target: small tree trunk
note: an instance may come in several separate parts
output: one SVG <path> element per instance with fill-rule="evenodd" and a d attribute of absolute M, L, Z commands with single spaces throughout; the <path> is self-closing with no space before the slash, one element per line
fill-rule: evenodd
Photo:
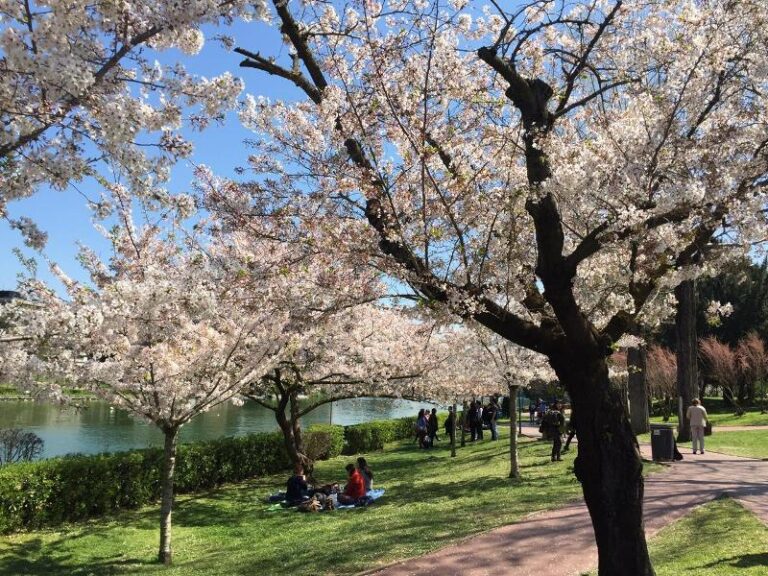
<path fill-rule="evenodd" d="M 451 457 L 456 457 L 456 427 L 458 423 L 457 414 L 457 405 L 458 404 L 454 403 L 452 412 L 453 418 L 453 425 L 451 431 L 450 439 L 451 447 Z"/>
<path fill-rule="evenodd" d="M 550 359 L 560 381 L 565 384 L 572 401 L 574 422 L 579 435 L 578 455 L 574 467 L 575 474 L 581 483 L 585 501 L 593 524 L 598 551 L 600 576 L 653 576 L 654 572 L 648 554 L 642 512 L 644 485 L 642 474 L 642 463 L 635 435 L 632 431 L 619 390 L 610 383 L 606 359 L 599 350 L 574 350 Z"/>
<path fill-rule="evenodd" d="M 164 458 L 162 474 L 162 493 L 160 527 L 160 537 L 159 562 L 169 566 L 172 562 L 171 533 L 172 522 L 173 488 L 177 442 L 179 427 L 164 428 Z"/>
<path fill-rule="evenodd" d="M 510 478 L 520 478 L 518 451 L 517 430 L 515 419 L 517 408 L 517 394 L 518 386 L 509 383 L 508 388 L 510 421 L 509 419 L 510 439 Z"/>
<path fill-rule="evenodd" d="M 678 303 L 676 318 L 677 360 L 677 380 L 678 396 L 682 401 L 683 411 L 690 405 L 698 390 L 696 320 L 695 281 L 691 280 L 683 282 L 675 288 L 675 293 Z M 691 440 L 690 426 L 683 412 L 679 419 L 678 442 L 686 442 Z"/>
<path fill-rule="evenodd" d="M 627 352 L 628 376 L 628 383 L 630 402 L 630 414 L 632 429 L 635 434 L 647 433 L 650 429 L 648 403 L 648 398 L 646 378 L 646 354 L 644 348 L 636 347 L 630 347 Z"/>
<path fill-rule="evenodd" d="M 460 445 L 462 448 L 465 447 L 465 425 L 466 409 L 467 405 L 465 400 L 462 405 L 462 412 L 460 421 L 461 431 L 461 440 Z"/>

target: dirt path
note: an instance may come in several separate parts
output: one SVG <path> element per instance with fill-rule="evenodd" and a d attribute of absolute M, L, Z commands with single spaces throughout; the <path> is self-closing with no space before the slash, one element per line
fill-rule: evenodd
<path fill-rule="evenodd" d="M 373 573 L 379 576 L 556 576 L 574 576 L 593 569 L 598 561 L 591 523 L 585 506 L 580 503 L 556 510 L 532 515 L 515 524 L 502 527 L 424 556 L 393 565 Z M 661 528 L 685 515 L 693 508 L 726 493 L 740 501 L 768 526 L 768 462 L 708 452 L 703 455 L 684 454 L 685 460 L 669 465 L 669 470 L 650 476 L 646 482 L 644 513 L 647 536 L 652 536 Z M 642 446 L 644 455 L 650 459 L 650 446 Z"/>

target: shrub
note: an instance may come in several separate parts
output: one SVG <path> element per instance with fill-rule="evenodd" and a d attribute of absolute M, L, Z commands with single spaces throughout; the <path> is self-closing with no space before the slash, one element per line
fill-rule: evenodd
<path fill-rule="evenodd" d="M 383 449 L 385 443 L 412 437 L 415 420 L 409 417 L 394 420 L 374 421 L 345 427 L 344 431 L 345 441 L 344 454 L 354 454 L 360 452 L 367 452 Z"/>
<path fill-rule="evenodd" d="M 345 430 L 342 426 L 322 424 L 317 424 L 308 428 L 304 438 L 305 448 L 307 456 L 313 460 L 321 460 L 333 458 L 339 456 L 342 452 L 345 440 Z"/>

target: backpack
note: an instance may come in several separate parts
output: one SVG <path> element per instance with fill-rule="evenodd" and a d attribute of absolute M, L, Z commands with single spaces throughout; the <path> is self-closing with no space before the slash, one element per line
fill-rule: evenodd
<path fill-rule="evenodd" d="M 542 419 L 542 426 L 546 428 L 559 428 L 560 424 L 559 419 L 559 413 L 552 410 L 548 410 L 544 415 Z"/>

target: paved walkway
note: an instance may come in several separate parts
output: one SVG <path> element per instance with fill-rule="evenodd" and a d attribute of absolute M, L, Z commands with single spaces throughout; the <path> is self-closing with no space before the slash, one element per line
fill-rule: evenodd
<path fill-rule="evenodd" d="M 460 542 L 427 555 L 396 564 L 375 572 L 376 576 L 513 576 L 574 576 L 594 569 L 597 564 L 597 554 L 591 523 L 584 503 L 577 503 L 557 510 L 531 515 L 521 521 Z M 708 452 L 703 455 L 684 454 L 684 460 L 670 465 L 668 471 L 651 475 L 646 481 L 644 512 L 647 537 L 651 537 L 661 528 L 685 515 L 693 508 L 726 493 L 737 499 L 768 525 L 768 462 Z M 644 456 L 650 459 L 650 446 L 642 446 Z"/>

